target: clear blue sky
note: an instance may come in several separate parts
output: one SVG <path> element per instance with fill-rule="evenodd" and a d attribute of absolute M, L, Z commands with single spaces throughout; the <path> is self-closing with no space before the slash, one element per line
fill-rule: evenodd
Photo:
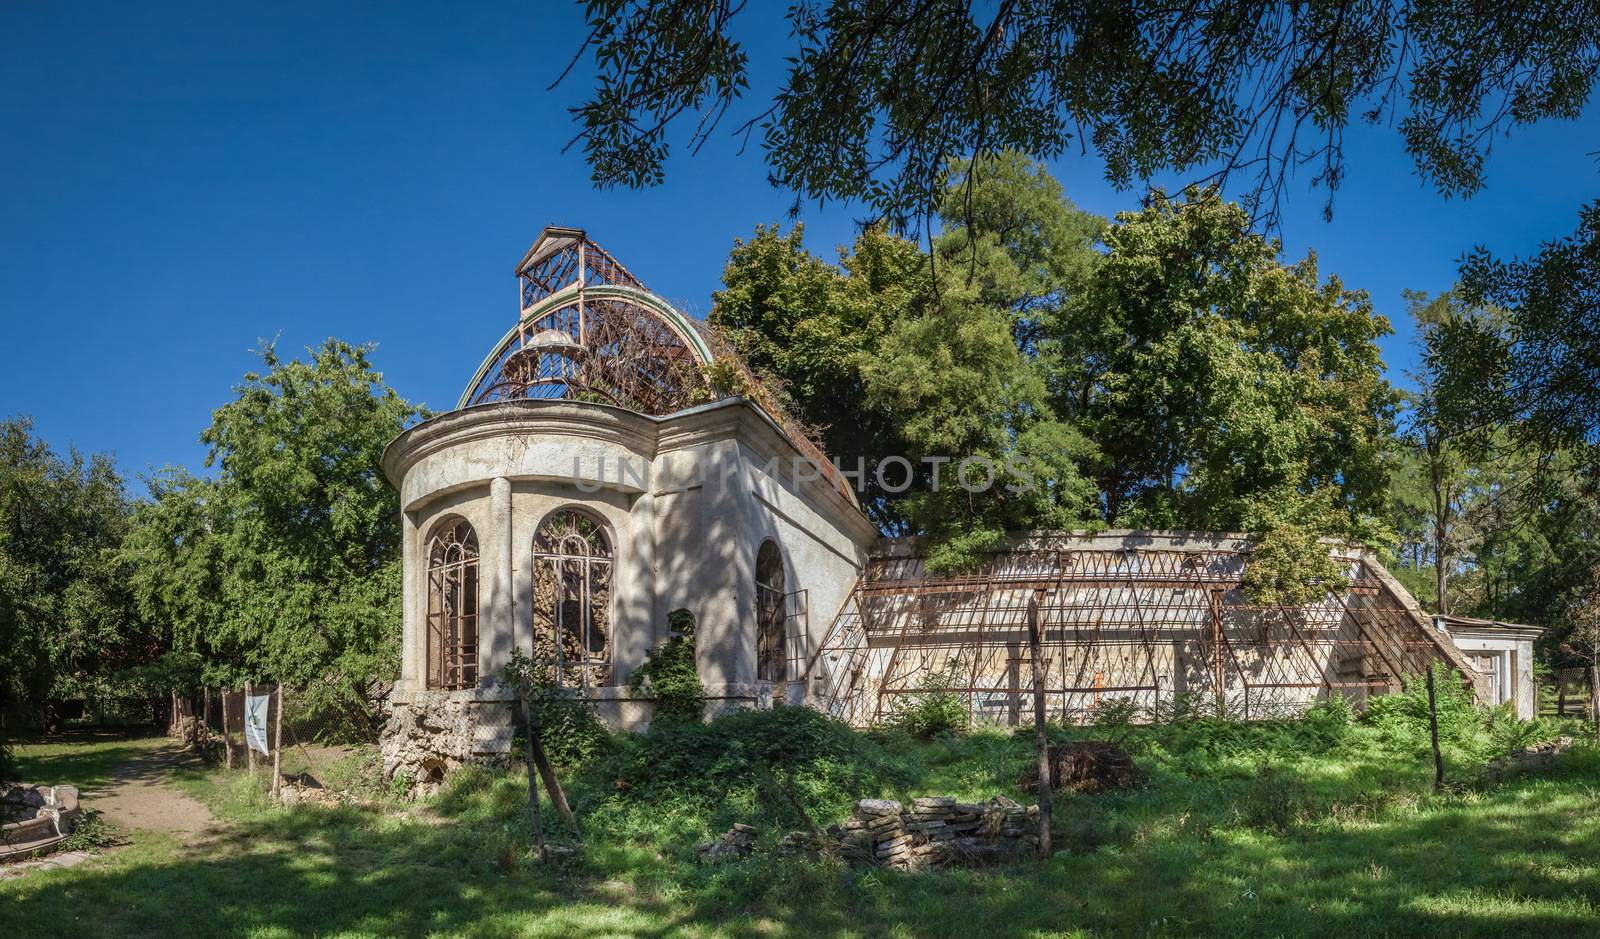
<path fill-rule="evenodd" d="M 542 225 L 584 226 L 657 292 L 697 315 L 706 313 L 732 240 L 764 221 L 784 220 L 792 198 L 767 186 L 760 159 L 719 138 L 697 157 L 674 158 L 666 185 L 642 192 L 593 190 L 579 152 L 560 153 L 574 129 L 565 110 L 587 91 L 583 69 L 554 93 L 545 91 L 583 35 L 577 4 L 275 3 L 71 3 L 6 0 L 0 12 L 0 415 L 30 413 L 52 445 L 113 451 L 130 477 L 171 462 L 198 467 L 204 455 L 196 436 L 248 368 L 257 339 L 273 337 L 290 353 L 330 336 L 377 343 L 376 361 L 402 395 L 435 407 L 450 407 L 483 354 L 517 315 L 512 268 Z M 1519 253 L 1573 228 L 1579 203 L 1599 197 L 1600 114 L 1593 107 L 1581 122 L 1545 125 L 1499 143 L 1486 192 L 1467 202 L 1442 200 L 1416 179 L 1392 130 L 1358 129 L 1347 135 L 1351 169 L 1330 225 L 1320 219 L 1322 196 L 1299 185 L 1291 195 L 1283 233 L 1290 258 L 1315 247 L 1325 270 L 1368 292 L 1398 330 L 1384 348 L 1394 379 L 1414 363 L 1400 290 L 1449 288 L 1458 256 L 1476 242 Z M 1103 215 L 1137 206 L 1138 193 L 1112 191 L 1093 158 L 1072 158 L 1055 165 L 1071 197 Z M 785 26 L 754 3 L 744 20 L 760 80 L 780 69 Z M 811 206 L 802 213 L 812 250 L 824 253 L 852 238 L 858 208 Z"/>

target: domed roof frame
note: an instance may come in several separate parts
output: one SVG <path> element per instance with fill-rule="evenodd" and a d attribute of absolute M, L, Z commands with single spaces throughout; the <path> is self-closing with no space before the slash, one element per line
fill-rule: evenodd
<path fill-rule="evenodd" d="M 652 292 L 580 229 L 546 227 L 517 267 L 521 315 L 479 366 L 456 403 L 456 410 L 488 402 L 533 398 L 590 401 L 660 417 L 733 393 L 742 395 L 773 424 L 837 491 L 859 508 L 856 496 L 832 461 L 735 354 L 714 352 L 715 337 Z M 735 393 L 713 387 L 709 365 L 728 365 L 737 376 Z"/>
<path fill-rule="evenodd" d="M 663 413 L 684 407 L 704 383 L 704 368 L 716 358 L 709 344 L 689 319 L 654 294 L 579 229 L 546 228 L 517 268 L 522 314 L 478 367 L 457 403 L 458 407 L 500 399 L 525 397 L 590 398 L 649 413 Z"/>

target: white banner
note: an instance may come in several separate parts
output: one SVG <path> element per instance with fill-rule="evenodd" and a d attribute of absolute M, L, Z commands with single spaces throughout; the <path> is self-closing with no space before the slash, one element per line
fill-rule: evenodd
<path fill-rule="evenodd" d="M 246 699 L 245 735 L 248 746 L 264 754 L 269 754 L 267 731 L 268 704 L 272 695 L 250 696 Z"/>

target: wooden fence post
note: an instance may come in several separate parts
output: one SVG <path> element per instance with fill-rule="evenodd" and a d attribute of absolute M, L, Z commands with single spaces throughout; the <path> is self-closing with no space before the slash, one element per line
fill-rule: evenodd
<path fill-rule="evenodd" d="M 1591 717 L 1593 721 L 1597 739 L 1600 739 L 1600 672 L 1595 663 L 1591 662 L 1587 669 L 1590 694 L 1590 701 Z"/>
<path fill-rule="evenodd" d="M 277 684 L 277 706 L 275 720 L 274 739 L 272 747 L 272 777 L 271 792 L 274 799 L 278 797 L 280 785 L 281 751 L 281 743 L 283 712 L 283 687 L 280 680 Z"/>
<path fill-rule="evenodd" d="M 1027 611 L 1033 691 L 1033 703 L 1038 775 L 1037 791 L 1039 814 L 1039 852 L 1042 859 L 1051 856 L 1052 799 L 1051 770 L 1046 722 L 1045 679 L 1042 662 L 1043 651 L 1039 607 L 1044 591 L 1035 590 L 1028 604 Z"/>
<path fill-rule="evenodd" d="M 222 721 L 222 733 L 225 750 L 225 761 L 226 769 L 234 769 L 234 756 L 232 747 L 229 700 L 228 689 L 224 688 L 220 691 L 221 699 Z"/>
<path fill-rule="evenodd" d="M 244 715 L 244 738 L 248 770 L 253 777 L 256 769 L 256 753 L 250 742 L 248 730 L 250 715 L 250 699 L 253 693 L 253 684 L 246 680 L 244 687 L 243 711 Z"/>
<path fill-rule="evenodd" d="M 1435 765 L 1435 774 L 1433 787 L 1435 792 L 1442 790 L 1444 781 L 1444 766 L 1439 742 L 1434 669 L 1430 664 L 1426 673 L 1426 685 L 1429 713 L 1429 724 L 1432 752 Z"/>

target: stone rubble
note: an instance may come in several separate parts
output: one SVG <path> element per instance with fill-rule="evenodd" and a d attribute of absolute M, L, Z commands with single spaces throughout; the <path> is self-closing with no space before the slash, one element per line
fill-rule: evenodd
<path fill-rule="evenodd" d="M 1553 739 L 1513 750 L 1508 754 L 1490 764 L 1488 771 L 1490 778 L 1497 781 L 1518 773 L 1542 771 L 1550 767 L 1574 745 L 1573 737 L 1562 735 Z"/>
<path fill-rule="evenodd" d="M 1037 850 L 1038 806 L 1025 806 L 999 795 L 984 803 L 963 803 L 948 797 L 926 797 L 914 799 L 909 808 L 894 800 L 858 800 L 851 818 L 820 833 L 792 832 L 783 839 L 781 851 L 811 855 L 834 854 L 851 863 L 901 870 L 920 870 L 938 867 L 978 866 L 1015 859 Z"/>
<path fill-rule="evenodd" d="M 703 843 L 697 846 L 697 851 L 703 860 L 715 862 L 746 857 L 753 853 L 756 836 L 756 830 L 753 826 L 737 823 L 716 841 Z"/>

